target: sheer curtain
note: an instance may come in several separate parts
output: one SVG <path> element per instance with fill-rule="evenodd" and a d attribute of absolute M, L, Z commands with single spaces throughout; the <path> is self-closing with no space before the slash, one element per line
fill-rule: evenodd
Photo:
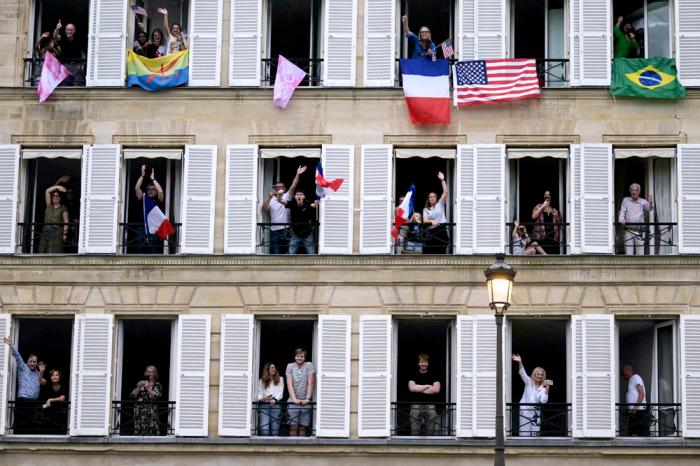
<path fill-rule="evenodd" d="M 655 158 L 653 161 L 653 187 L 652 191 L 655 209 L 652 218 L 653 223 L 668 223 L 673 222 L 672 176 L 672 159 L 668 158 Z M 671 240 L 676 240 L 675 235 L 672 235 L 673 229 L 663 225 L 655 225 L 654 227 L 658 233 L 654 238 L 654 254 L 661 254 L 665 255 L 673 253 L 672 248 L 664 245 L 673 244 Z"/>

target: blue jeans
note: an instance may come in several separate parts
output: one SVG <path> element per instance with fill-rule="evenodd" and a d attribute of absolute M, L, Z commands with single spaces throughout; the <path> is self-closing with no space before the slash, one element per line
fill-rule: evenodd
<path fill-rule="evenodd" d="M 276 404 L 273 405 L 268 403 L 269 404 L 262 404 L 258 405 L 259 409 L 258 436 L 279 436 L 279 431 L 280 423 L 279 419 L 280 415 L 280 407 Z"/>
<path fill-rule="evenodd" d="M 278 230 L 270 230 L 270 254 L 287 254 L 287 246 L 285 238 L 287 233 L 287 228 L 283 228 Z"/>
<path fill-rule="evenodd" d="M 289 249 L 289 255 L 296 254 L 299 247 L 303 244 L 305 248 L 307 255 L 316 255 L 314 236 L 314 232 L 312 231 L 305 236 L 300 236 L 293 234 L 290 244 Z"/>

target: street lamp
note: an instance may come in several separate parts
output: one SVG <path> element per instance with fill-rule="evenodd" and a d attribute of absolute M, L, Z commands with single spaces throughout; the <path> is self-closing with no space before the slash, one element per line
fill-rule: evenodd
<path fill-rule="evenodd" d="M 496 254 L 496 261 L 484 272 L 486 277 L 489 302 L 490 309 L 495 313 L 497 329 L 497 379 L 496 396 L 495 451 L 494 466 L 505 466 L 504 445 L 503 393 L 503 369 L 502 336 L 503 316 L 510 305 L 512 288 L 516 272 L 505 261 L 505 254 Z"/>

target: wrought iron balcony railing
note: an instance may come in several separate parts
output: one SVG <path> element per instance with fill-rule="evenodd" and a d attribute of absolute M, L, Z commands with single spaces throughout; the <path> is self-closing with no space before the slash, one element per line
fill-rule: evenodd
<path fill-rule="evenodd" d="M 50 407 L 45 405 L 44 401 L 14 400 L 16 401 L 8 401 L 8 421 L 6 430 L 8 435 L 66 435 L 67 431 L 70 402 L 59 402 L 53 403 Z"/>
<path fill-rule="evenodd" d="M 307 248 L 312 250 L 314 254 L 318 253 L 318 236 L 320 223 L 316 222 L 308 223 L 258 223 L 258 242 L 256 250 L 258 254 L 307 254 Z M 307 235 L 298 237 L 295 242 L 295 237 L 294 229 Z M 308 233 L 304 232 L 306 229 Z"/>
<path fill-rule="evenodd" d="M 119 250 L 121 254 L 175 254 L 179 253 L 180 245 L 179 240 L 182 223 L 171 223 L 175 231 L 165 241 L 154 235 L 146 235 L 144 223 L 120 223 L 119 225 L 121 232 L 121 242 L 119 245 Z"/>
<path fill-rule="evenodd" d="M 315 425 L 316 403 L 311 401 L 305 405 L 290 403 L 286 401 L 281 401 L 274 404 L 263 402 L 252 402 L 252 435 L 263 436 L 279 436 L 283 437 L 294 436 L 303 436 L 307 437 L 315 435 Z"/>
<path fill-rule="evenodd" d="M 408 402 L 392 402 L 391 407 L 393 420 L 391 434 L 393 436 L 455 436 L 455 415 L 456 403 L 438 402 L 427 404 Z"/>
<path fill-rule="evenodd" d="M 78 221 L 66 223 L 40 223 L 36 222 L 28 223 L 19 223 L 19 241 L 18 248 L 21 253 L 28 254 L 76 254 L 78 250 L 79 224 Z"/>
<path fill-rule="evenodd" d="M 618 430 L 617 435 L 626 437 L 631 436 L 650 437 L 677 437 L 681 436 L 680 422 L 681 404 L 677 403 L 649 403 L 641 405 L 628 404 L 624 403 L 617 403 L 616 407 L 618 418 Z"/>
<path fill-rule="evenodd" d="M 124 436 L 165 436 L 174 434 L 175 401 L 130 401 L 112 401 L 112 418 L 111 435 Z"/>
<path fill-rule="evenodd" d="M 35 87 L 38 85 L 43 65 L 43 57 L 35 56 L 24 58 L 24 87 Z M 60 62 L 69 67 L 78 66 L 82 67 L 82 75 L 83 79 L 79 80 L 81 88 L 85 85 L 84 82 L 85 71 L 87 64 L 87 59 L 77 59 L 75 60 L 63 60 Z"/>
<path fill-rule="evenodd" d="M 616 246 L 615 251 L 617 254 L 634 255 L 666 255 L 675 253 L 677 245 L 675 242 L 677 223 L 625 223 L 627 224 L 614 223 L 616 235 Z"/>
<path fill-rule="evenodd" d="M 563 437 L 571 437 L 571 403 L 551 403 L 543 404 L 521 403 L 507 403 L 506 407 L 508 419 L 510 419 L 510 426 L 506 431 L 507 436 L 536 437 L 548 436 Z"/>
<path fill-rule="evenodd" d="M 399 236 L 394 242 L 393 250 L 395 254 L 453 254 L 454 238 L 453 232 L 456 223 L 446 223 L 433 227 L 425 224 L 411 223 L 406 223 L 399 228 Z"/>
<path fill-rule="evenodd" d="M 303 79 L 299 85 L 305 87 L 311 87 L 322 86 L 322 71 L 323 59 L 319 58 L 286 58 L 292 63 L 307 73 L 307 76 Z M 263 68 L 262 73 L 262 86 L 274 86 L 277 74 L 278 58 L 263 58 L 262 61 Z"/>
<path fill-rule="evenodd" d="M 567 255 L 567 232 L 569 224 L 564 222 L 560 223 L 550 224 L 535 222 L 523 222 L 518 224 L 518 226 L 525 229 L 527 237 L 523 244 L 518 242 L 518 238 L 514 238 L 513 234 L 515 227 L 515 223 L 506 223 L 508 243 L 506 245 L 509 254 L 518 254 L 517 246 L 520 245 L 525 248 L 526 255 L 536 255 L 541 253 L 563 255 Z M 542 251 L 537 248 L 542 248 Z"/>

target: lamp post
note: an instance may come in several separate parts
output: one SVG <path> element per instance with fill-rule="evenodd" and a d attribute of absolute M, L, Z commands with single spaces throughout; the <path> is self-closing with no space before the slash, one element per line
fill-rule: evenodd
<path fill-rule="evenodd" d="M 490 309 L 495 313 L 497 329 L 497 361 L 496 368 L 497 372 L 495 434 L 495 451 L 494 466 L 505 466 L 504 443 L 503 389 L 503 369 L 502 338 L 503 316 L 510 305 L 512 288 L 516 272 L 505 261 L 505 254 L 497 254 L 495 262 L 485 271 Z"/>

